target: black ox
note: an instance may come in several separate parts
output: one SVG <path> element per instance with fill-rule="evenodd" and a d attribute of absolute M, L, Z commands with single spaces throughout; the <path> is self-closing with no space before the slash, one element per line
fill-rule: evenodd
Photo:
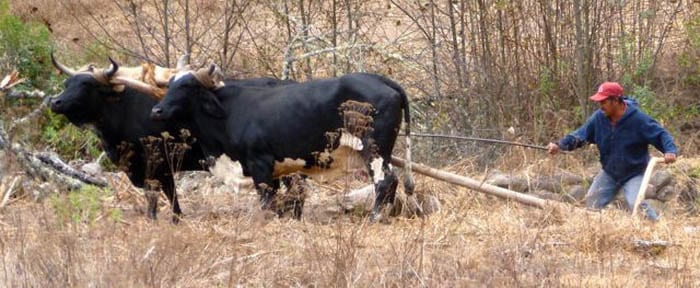
<path fill-rule="evenodd" d="M 378 220 L 383 204 L 393 203 L 398 180 L 390 165 L 392 151 L 404 116 L 406 135 L 410 134 L 409 104 L 405 92 L 397 83 L 380 75 L 361 73 L 349 74 L 341 77 L 264 89 L 229 85 L 221 81 L 222 77 L 216 66 L 212 65 L 207 69 L 180 72 L 172 78 L 166 96 L 151 112 L 154 119 L 177 119 L 191 122 L 193 135 L 198 138 L 204 149 L 215 155 L 224 153 L 241 163 L 244 175 L 252 177 L 260 196 L 263 209 L 270 208 L 279 185 L 279 178 L 285 174 L 298 171 L 303 174 L 312 176 L 318 172 L 331 172 L 322 177 L 334 178 L 343 167 L 352 164 L 353 160 L 344 160 L 346 155 L 354 155 L 369 173 L 377 195 L 370 220 Z M 407 194 L 412 195 L 414 185 L 408 167 L 404 183 Z M 407 158 L 410 158 L 410 139 L 407 135 Z"/>
<path fill-rule="evenodd" d="M 182 129 L 193 130 L 187 122 L 167 121 L 153 121 L 150 117 L 151 110 L 159 101 L 150 96 L 147 91 L 129 86 L 125 87 L 122 82 L 117 81 L 119 65 L 111 59 L 112 65 L 105 70 L 91 68 L 86 71 L 76 72 L 57 62 L 52 54 L 52 62 L 57 68 L 69 77 L 64 84 L 64 92 L 51 100 L 51 110 L 56 113 L 65 115 L 73 125 L 80 126 L 91 124 L 101 141 L 102 147 L 112 162 L 124 164 L 123 168 L 134 186 L 145 187 L 147 177 L 159 181 L 161 187 L 172 207 L 173 221 L 177 223 L 182 213 L 177 198 L 173 176 L 174 162 L 180 159 L 173 159 L 172 155 L 167 155 L 162 144 L 155 147 L 161 163 L 155 167 L 148 167 L 157 163 L 149 163 L 145 145 L 141 140 L 148 136 L 161 137 L 162 132 L 167 132 L 171 135 L 180 135 Z M 180 170 L 204 170 L 203 164 L 206 156 L 198 143 L 190 143 L 191 148 L 184 153 L 179 166 Z M 267 78 L 227 81 L 231 85 L 273 86 L 279 84 L 278 80 Z M 156 219 L 157 209 L 154 203 L 148 207 L 147 214 L 149 218 Z"/>

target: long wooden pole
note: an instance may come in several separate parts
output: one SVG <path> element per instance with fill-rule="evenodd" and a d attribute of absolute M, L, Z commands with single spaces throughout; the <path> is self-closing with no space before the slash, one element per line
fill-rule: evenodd
<path fill-rule="evenodd" d="M 453 135 L 432 134 L 424 133 L 412 132 L 409 136 L 436 138 L 448 139 L 463 140 L 480 142 L 498 144 L 517 146 L 542 150 L 548 150 L 547 146 L 536 145 L 516 142 L 503 140 L 473 137 Z M 567 154 L 571 151 L 564 151 L 560 151 L 560 153 Z M 406 136 L 403 134 L 399 134 L 399 136 Z"/>
<path fill-rule="evenodd" d="M 485 193 L 507 199 L 511 199 L 522 203 L 540 208 L 544 208 L 549 205 L 548 201 L 540 198 L 492 185 L 484 183 L 462 176 L 433 168 L 413 162 L 412 165 L 412 170 L 418 173 L 453 184 L 465 187 Z M 406 164 L 404 159 L 392 155 L 392 164 L 403 168 Z"/>

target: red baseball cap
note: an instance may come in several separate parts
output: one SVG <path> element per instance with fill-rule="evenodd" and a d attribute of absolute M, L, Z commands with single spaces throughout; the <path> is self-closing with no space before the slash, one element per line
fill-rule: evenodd
<path fill-rule="evenodd" d="M 615 82 L 603 82 L 599 87 L 596 94 L 592 95 L 589 99 L 593 101 L 600 102 L 612 97 L 619 97 L 623 96 L 623 92 L 624 92 L 623 88 L 619 83 Z"/>

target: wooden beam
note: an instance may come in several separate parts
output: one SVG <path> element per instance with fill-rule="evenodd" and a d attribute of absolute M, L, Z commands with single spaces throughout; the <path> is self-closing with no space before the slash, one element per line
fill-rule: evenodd
<path fill-rule="evenodd" d="M 521 203 L 540 208 L 544 208 L 550 205 L 549 201 L 526 194 L 521 193 L 500 187 L 491 185 L 462 176 L 433 168 L 413 162 L 412 165 L 412 171 L 440 180 L 453 184 L 469 188 L 481 192 L 503 198 L 517 201 Z M 401 167 L 405 167 L 405 160 L 396 156 L 392 156 L 391 164 Z"/>

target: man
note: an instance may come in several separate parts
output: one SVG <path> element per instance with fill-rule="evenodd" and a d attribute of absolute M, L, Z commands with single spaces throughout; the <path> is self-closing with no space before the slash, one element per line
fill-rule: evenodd
<path fill-rule="evenodd" d="M 549 143 L 547 148 L 550 154 L 555 154 L 560 150 L 570 151 L 583 146 L 587 143 L 596 144 L 599 151 L 600 160 L 603 169 L 598 173 L 588 191 L 586 198 L 586 206 L 600 210 L 614 199 L 619 190 L 623 190 L 625 200 L 631 212 L 632 211 L 642 180 L 644 172 L 650 158 L 648 147 L 649 143 L 663 153 L 665 163 L 673 163 L 676 159 L 677 149 L 669 132 L 653 119 L 638 109 L 636 101 L 623 96 L 623 87 L 617 82 L 606 82 L 601 84 L 596 94 L 592 95 L 590 99 L 598 103 L 601 107 L 591 115 L 585 124 L 572 133 L 564 137 L 557 143 Z M 649 220 L 658 221 L 658 215 L 645 201 L 640 206 Z"/>

